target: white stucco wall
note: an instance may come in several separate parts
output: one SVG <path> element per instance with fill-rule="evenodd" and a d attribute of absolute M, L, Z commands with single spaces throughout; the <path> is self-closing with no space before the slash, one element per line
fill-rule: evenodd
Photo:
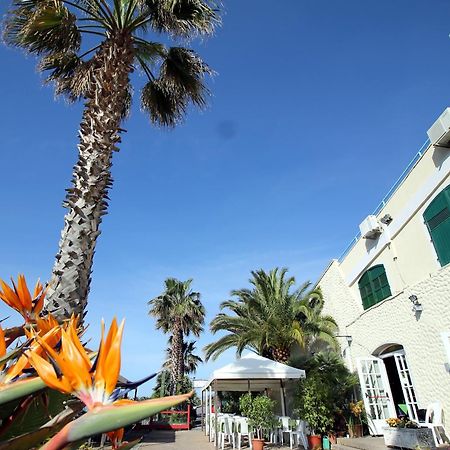
<path fill-rule="evenodd" d="M 322 288 L 325 302 L 324 313 L 332 315 L 339 325 L 339 333 L 344 357 L 351 371 L 356 368 L 356 358 L 374 356 L 380 347 L 390 344 L 397 344 L 403 346 L 415 389 L 419 408 L 426 408 L 429 403 L 440 401 L 447 419 L 446 429 L 450 432 L 450 341 L 446 350 L 440 333 L 450 332 L 450 264 L 441 267 L 423 216 L 425 210 L 438 193 L 450 185 L 450 149 L 430 146 L 420 155 L 377 215 L 378 221 L 388 213 L 391 217 L 390 223 L 380 224 L 384 230 L 375 240 L 360 238 L 340 261 L 333 261 L 318 281 L 318 285 Z M 392 296 L 364 311 L 358 285 L 358 281 L 365 271 L 377 264 L 384 264 Z M 415 295 L 424 308 L 420 315 L 412 311 L 410 295 Z M 357 230 L 357 223 L 354 230 L 349 230 L 350 237 Z M 346 336 L 351 336 L 352 341 L 349 346 Z M 367 216 L 372 210 L 368 204 Z"/>
<path fill-rule="evenodd" d="M 432 275 L 416 284 L 408 286 L 405 290 L 363 312 L 360 299 L 355 297 L 347 284 L 336 260 L 330 266 L 319 282 L 325 299 L 324 313 L 333 315 L 339 326 L 339 334 L 352 336 L 352 342 L 347 352 L 350 356 L 349 366 L 353 370 L 357 358 L 370 356 L 380 347 L 386 344 L 399 344 L 403 346 L 411 373 L 420 409 L 426 408 L 429 403 L 439 400 L 443 406 L 447 420 L 446 429 L 450 429 L 450 374 L 446 368 L 446 353 L 441 337 L 441 332 L 450 330 L 450 265 L 440 269 Z M 413 312 L 408 297 L 412 294 L 416 295 L 423 306 L 423 312 L 418 316 Z M 347 347 L 346 338 L 341 338 L 343 350 Z"/>

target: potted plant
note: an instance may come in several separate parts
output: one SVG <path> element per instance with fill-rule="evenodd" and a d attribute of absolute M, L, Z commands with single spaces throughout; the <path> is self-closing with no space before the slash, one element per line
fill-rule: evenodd
<path fill-rule="evenodd" d="M 404 417 L 402 418 L 392 418 L 386 419 L 388 426 L 383 428 L 383 433 L 385 445 L 391 447 L 400 447 L 409 449 L 426 448 L 432 449 L 436 447 L 432 429 L 427 427 L 420 428 L 418 424 Z"/>
<path fill-rule="evenodd" d="M 338 404 L 339 404 L 334 414 L 334 423 L 332 429 L 328 431 L 328 438 L 331 444 L 333 445 L 337 444 L 338 437 L 343 437 L 347 434 L 348 426 L 347 420 L 344 414 L 344 410 L 340 407 L 342 403 L 339 398 Z"/>
<path fill-rule="evenodd" d="M 363 427 L 364 409 L 364 405 L 363 400 L 360 400 L 356 402 L 351 402 L 349 405 L 349 409 L 348 430 L 350 438 L 358 438 L 363 436 Z"/>
<path fill-rule="evenodd" d="M 273 411 L 274 405 L 274 401 L 264 395 L 253 397 L 248 393 L 241 397 L 240 402 L 240 407 L 241 413 L 249 419 L 249 426 L 252 430 L 254 434 L 252 441 L 252 446 L 254 450 L 262 450 L 264 445 L 264 432 L 273 428 L 275 424 L 275 417 Z"/>
<path fill-rule="evenodd" d="M 321 447 L 322 443 L 322 436 L 332 429 L 334 421 L 334 404 L 331 392 L 334 386 L 330 386 L 324 379 L 311 373 L 311 376 L 303 380 L 299 383 L 299 387 L 297 399 L 297 407 L 296 414 L 308 423 L 311 433 L 308 437 L 308 441 L 310 449 Z"/>
<path fill-rule="evenodd" d="M 307 378 L 299 382 L 296 397 L 296 408 L 299 417 L 309 423 L 312 434 L 310 446 L 314 447 L 320 444 L 320 434 L 327 436 L 330 443 L 335 444 L 338 436 L 344 436 L 347 432 L 347 422 L 343 411 L 348 409 L 348 403 L 352 396 L 354 389 L 359 383 L 358 378 L 348 370 L 339 354 L 332 351 L 317 352 L 311 357 L 305 359 L 301 367 L 307 369 Z M 323 445 L 324 449 L 329 443 L 325 440 Z"/>

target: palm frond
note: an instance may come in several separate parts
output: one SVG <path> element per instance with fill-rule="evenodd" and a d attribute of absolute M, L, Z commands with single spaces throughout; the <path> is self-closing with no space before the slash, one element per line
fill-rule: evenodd
<path fill-rule="evenodd" d="M 157 42 L 152 42 L 141 39 L 134 37 L 134 47 L 135 55 L 143 61 L 147 63 L 151 66 L 155 64 L 159 61 L 167 56 L 167 51 L 166 47 L 162 44 Z"/>
<path fill-rule="evenodd" d="M 6 43 L 9 45 L 20 47 L 31 53 L 38 54 L 54 53 L 76 51 L 80 48 L 81 38 L 81 34 L 76 24 L 76 16 L 69 11 L 60 1 L 42 0 L 27 0 L 23 2 L 17 1 L 14 3 L 19 6 L 13 9 L 8 12 L 5 21 L 4 38 Z"/>
<path fill-rule="evenodd" d="M 157 125 L 168 127 L 173 127 L 182 121 L 185 115 L 187 107 L 187 102 L 185 98 L 179 96 L 176 92 L 171 89 L 161 80 L 157 79 L 147 83 L 142 90 L 141 97 L 141 109 L 149 114 L 151 122 Z"/>
<path fill-rule="evenodd" d="M 194 51 L 180 47 L 172 47 L 169 50 L 160 70 L 160 80 L 165 85 L 187 101 L 192 101 L 197 107 L 204 108 L 206 105 L 206 98 L 210 93 L 204 84 L 203 79 L 206 74 L 212 75 L 212 71 L 208 67 Z"/>
<path fill-rule="evenodd" d="M 199 0 L 145 0 L 144 4 L 150 18 L 149 20 L 153 29 L 160 32 L 167 32 L 177 36 L 188 37 L 192 37 L 196 35 L 205 35 L 212 34 L 217 26 L 221 23 L 220 17 L 218 13 L 219 7 L 218 2 Z"/>
<path fill-rule="evenodd" d="M 64 95 L 70 101 L 75 101 L 85 96 L 94 79 L 94 72 L 95 64 L 93 59 L 84 61 L 74 53 L 70 52 L 63 52 L 59 53 L 54 53 L 47 56 L 42 59 L 38 67 L 41 71 L 51 71 L 46 80 L 47 83 L 54 82 L 55 86 L 55 93 L 58 95 Z M 131 103 L 131 92 L 128 99 Z"/>
<path fill-rule="evenodd" d="M 239 356 L 243 348 L 242 344 L 240 345 L 238 336 L 234 334 L 229 334 L 222 337 L 215 342 L 209 344 L 205 346 L 203 350 L 205 353 L 205 361 L 209 361 L 211 359 L 216 360 L 218 356 L 230 348 L 236 347 L 238 356 Z"/>

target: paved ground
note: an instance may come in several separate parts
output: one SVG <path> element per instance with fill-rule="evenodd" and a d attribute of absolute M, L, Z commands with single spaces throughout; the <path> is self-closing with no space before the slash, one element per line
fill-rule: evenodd
<path fill-rule="evenodd" d="M 361 450 L 391 450 L 385 446 L 383 437 L 371 437 L 367 436 L 360 438 L 338 438 L 338 445 L 333 445 L 333 450 L 352 450 L 356 449 Z"/>
<path fill-rule="evenodd" d="M 136 449 L 169 450 L 214 450 L 213 444 L 208 442 L 207 437 L 199 430 L 196 429 L 188 431 L 160 431 L 154 430 L 144 436 L 143 439 Z"/>
<path fill-rule="evenodd" d="M 215 450 L 214 443 L 208 441 L 208 439 L 200 429 L 195 429 L 188 431 L 160 431 L 154 430 L 145 434 L 140 444 L 133 448 L 139 450 L 195 450 Z M 264 447 L 272 450 L 281 449 L 289 449 L 289 447 L 282 447 L 272 445 Z M 232 446 L 225 446 L 225 450 L 232 450 Z M 248 446 L 242 446 L 242 450 L 248 450 Z M 105 450 L 110 449 L 110 446 L 104 446 Z M 142 431 L 141 433 L 137 436 L 142 436 Z"/>
<path fill-rule="evenodd" d="M 188 431 L 160 431 L 154 430 L 143 435 L 141 443 L 134 447 L 137 450 L 215 450 L 214 442 L 208 442 L 208 439 L 200 429 L 195 429 Z M 364 438 L 346 439 L 338 439 L 338 445 L 333 445 L 333 450 L 393 450 L 385 447 L 383 438 L 365 437 Z M 286 450 L 290 447 L 282 447 L 272 444 L 264 447 L 268 450 Z M 224 450 L 232 450 L 232 446 L 226 445 Z M 244 445 L 241 450 L 248 450 L 248 446 Z M 139 431 L 136 437 L 142 436 L 143 432 Z M 111 446 L 105 446 L 104 449 L 108 450 Z M 131 440 L 133 436 L 126 436 Z M 303 450 L 303 446 L 298 449 Z"/>

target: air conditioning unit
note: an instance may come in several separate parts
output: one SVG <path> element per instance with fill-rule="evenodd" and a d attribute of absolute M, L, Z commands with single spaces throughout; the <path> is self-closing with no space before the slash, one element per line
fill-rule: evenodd
<path fill-rule="evenodd" d="M 377 219 L 375 215 L 369 215 L 359 226 L 361 233 L 362 237 L 368 239 L 375 239 L 382 233 L 383 229 Z"/>
<path fill-rule="evenodd" d="M 445 110 L 427 132 L 429 138 L 432 145 L 450 148 L 450 108 L 446 108 Z"/>

